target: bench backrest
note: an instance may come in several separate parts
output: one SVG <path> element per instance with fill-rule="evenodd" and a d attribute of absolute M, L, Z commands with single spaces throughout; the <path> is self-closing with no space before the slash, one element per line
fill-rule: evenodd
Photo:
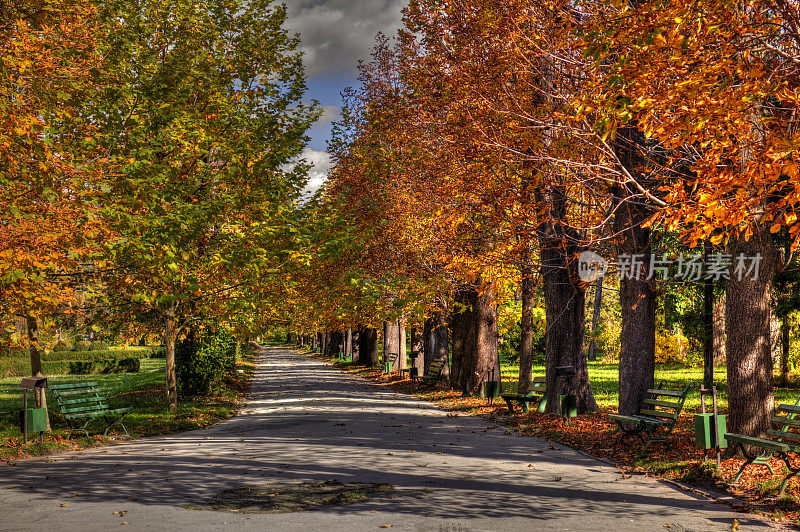
<path fill-rule="evenodd" d="M 97 382 L 84 382 L 82 383 L 54 384 L 49 387 L 56 399 L 62 414 L 67 415 L 77 415 L 101 411 L 108 410 L 107 399 L 101 389 L 97 388 Z"/>
<path fill-rule="evenodd" d="M 640 414 L 643 415 L 672 421 L 673 425 L 678 418 L 692 385 L 689 383 L 683 390 L 655 389 L 647 389 L 648 395 L 643 402 Z"/>
<path fill-rule="evenodd" d="M 780 428 L 776 430 L 772 429 L 768 430 L 767 434 L 774 437 L 779 441 L 792 445 L 792 451 L 797 453 L 800 449 L 800 419 L 795 419 L 800 412 L 800 397 L 794 405 L 780 404 L 776 407 L 775 415 L 772 417 L 772 421 L 777 424 Z"/>
<path fill-rule="evenodd" d="M 425 377 L 438 377 L 441 373 L 445 363 L 445 359 L 444 358 L 436 360 L 431 363 L 428 368 Z"/>
<path fill-rule="evenodd" d="M 542 376 L 543 377 L 535 377 L 532 381 L 528 393 L 533 393 L 542 395 L 546 393 L 546 377 Z"/>

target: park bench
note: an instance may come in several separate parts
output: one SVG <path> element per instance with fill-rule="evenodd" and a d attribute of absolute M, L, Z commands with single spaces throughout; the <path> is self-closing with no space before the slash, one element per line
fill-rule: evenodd
<path fill-rule="evenodd" d="M 501 394 L 502 399 L 504 399 L 508 407 L 510 413 L 514 413 L 514 403 L 519 404 L 523 413 L 529 412 L 529 405 L 533 403 L 537 404 L 537 408 L 538 412 L 544 412 L 547 403 L 546 394 L 546 377 L 537 377 L 532 380 L 529 392 L 525 394 Z"/>
<path fill-rule="evenodd" d="M 107 403 L 107 398 L 102 389 L 98 388 L 96 382 L 79 383 L 59 384 L 51 385 L 50 389 L 55 397 L 61 413 L 66 420 L 69 428 L 68 439 L 73 431 L 84 432 L 89 437 L 87 427 L 93 420 L 100 419 L 106 424 L 104 436 L 108 434 L 109 430 L 115 425 L 119 426 L 125 431 L 125 436 L 130 436 L 121 419 L 133 408 L 129 407 L 110 409 Z"/>
<path fill-rule="evenodd" d="M 426 385 L 434 384 L 441 378 L 441 374 L 443 369 L 446 362 L 445 358 L 433 361 L 427 369 L 427 371 L 422 378 L 422 383 Z"/>
<path fill-rule="evenodd" d="M 772 422 L 779 428 L 766 431 L 769 438 L 762 438 L 732 433 L 726 433 L 725 438 L 728 443 L 739 447 L 746 459 L 731 483 L 735 484 L 739 481 L 746 467 L 750 465 L 765 465 L 772 475 L 776 474 L 768 461 L 773 456 L 777 456 L 783 460 L 789 472 L 782 481 L 778 497 L 782 497 L 789 480 L 800 472 L 800 468 L 793 467 L 787 453 L 800 453 L 800 419 L 795 419 L 800 412 L 800 398 L 794 405 L 780 404 L 776 409 L 776 414 L 783 413 L 783 415 L 773 415 Z M 762 449 L 761 453 L 752 448 Z"/>
<path fill-rule="evenodd" d="M 657 388 L 647 390 L 648 397 L 644 401 L 639 414 L 630 416 L 610 413 L 609 418 L 617 422 L 618 426 L 617 430 L 623 433 L 622 439 L 631 435 L 637 435 L 644 440 L 646 434 L 649 438 L 639 453 L 641 457 L 653 443 L 661 442 L 666 443 L 676 423 L 692 385 L 690 382 L 681 390 L 660 389 L 661 382 Z"/>

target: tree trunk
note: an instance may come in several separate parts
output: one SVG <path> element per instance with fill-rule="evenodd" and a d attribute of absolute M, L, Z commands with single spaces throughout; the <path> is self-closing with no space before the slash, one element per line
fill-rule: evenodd
<path fill-rule="evenodd" d="M 595 361 L 597 357 L 596 348 L 596 342 L 597 328 L 601 311 L 603 288 L 603 277 L 599 277 L 595 282 L 595 297 L 592 316 L 592 325 L 591 338 L 587 358 L 590 361 Z"/>
<path fill-rule="evenodd" d="M 523 265 L 520 270 L 521 276 L 521 296 L 522 300 L 521 333 L 519 352 L 519 374 L 518 393 L 523 394 L 529 391 L 532 378 L 532 368 L 534 344 L 534 320 L 535 298 L 535 285 L 534 270 L 530 263 L 530 254 L 529 249 L 525 254 Z"/>
<path fill-rule="evenodd" d="M 352 330 L 351 341 L 351 359 L 355 364 L 359 359 L 359 329 L 354 329 L 356 330 Z"/>
<path fill-rule="evenodd" d="M 384 362 L 389 361 L 392 355 L 399 355 L 400 349 L 399 342 L 400 332 L 398 324 L 398 321 L 383 321 L 383 358 Z M 391 372 L 397 370 L 399 357 L 397 358 L 391 366 L 387 369 Z"/>
<path fill-rule="evenodd" d="M 636 204 L 622 196 L 623 203 L 618 208 L 614 223 L 615 229 L 621 235 L 617 251 L 620 256 L 637 257 L 641 260 L 641 268 L 637 271 L 633 268 L 620 281 L 621 326 L 619 372 L 619 413 L 625 415 L 639 414 L 648 389 L 653 388 L 655 367 L 656 296 L 654 288 L 654 280 L 647 280 L 651 257 L 650 230 L 642 227 L 648 216 L 648 212 L 643 205 Z"/>
<path fill-rule="evenodd" d="M 449 327 L 447 315 L 445 311 L 437 311 L 434 315 L 434 327 L 433 331 L 434 341 L 434 360 L 444 360 L 445 362 L 441 374 L 443 378 L 448 378 L 451 371 L 449 356 L 450 352 L 450 344 Z"/>
<path fill-rule="evenodd" d="M 168 404 L 171 409 L 177 408 L 178 404 L 176 375 L 175 362 L 175 346 L 177 335 L 177 330 L 174 318 L 168 316 L 165 321 L 165 333 L 164 340 L 166 352 L 166 357 L 165 361 L 166 369 L 166 384 Z"/>
<path fill-rule="evenodd" d="M 378 347 L 377 330 L 373 328 L 362 328 L 359 332 L 359 363 L 365 366 L 372 367 L 378 366 L 380 363 Z"/>
<path fill-rule="evenodd" d="M 398 369 L 401 370 L 407 369 L 408 366 L 406 356 L 406 323 L 404 318 L 398 318 L 398 345 L 399 349 L 398 351 L 399 355 L 398 360 Z"/>
<path fill-rule="evenodd" d="M 724 364 L 726 360 L 725 351 L 725 317 L 726 313 L 725 306 L 725 297 L 717 297 L 714 309 L 714 358 L 716 364 Z"/>
<path fill-rule="evenodd" d="M 734 267 L 726 286 L 726 349 L 729 409 L 728 418 L 728 432 L 763 437 L 769 427 L 774 404 L 771 349 L 771 324 L 770 315 L 772 282 L 778 263 L 777 252 L 772 242 L 770 233 L 763 229 L 746 240 L 742 237 L 730 239 L 729 251 L 733 258 Z M 747 258 L 744 264 L 750 264 L 750 258 L 760 255 L 761 259 L 757 278 L 753 279 L 751 275 L 737 275 L 735 268 L 740 254 Z"/>
<path fill-rule="evenodd" d="M 547 412 L 557 413 L 558 405 L 558 395 L 563 394 L 571 394 L 576 396 L 579 414 L 597 411 L 598 407 L 594 398 L 588 376 L 588 371 L 584 349 L 585 291 L 575 280 L 576 266 L 568 261 L 568 256 L 575 255 L 558 243 L 541 247 L 542 275 L 544 294 L 546 319 L 545 350 L 547 391 Z M 555 369 L 560 366 L 573 366 L 576 375 L 568 379 L 558 378 Z"/>
<path fill-rule="evenodd" d="M 38 323 L 36 318 L 32 316 L 26 316 L 26 322 L 31 369 L 31 375 L 34 376 L 42 371 L 41 354 L 38 343 Z"/>
<path fill-rule="evenodd" d="M 411 356 L 411 363 L 412 367 L 416 368 L 419 376 L 424 375 L 424 367 L 423 338 L 418 327 L 412 327 L 410 330 Z"/>
<path fill-rule="evenodd" d="M 789 359 L 790 339 L 789 316 L 784 316 L 781 323 L 781 355 L 780 362 L 781 386 L 786 386 L 788 382 L 789 370 Z"/>
<path fill-rule="evenodd" d="M 422 365 L 423 367 L 423 374 L 434 360 L 435 352 L 434 318 L 430 317 L 424 321 L 422 335 L 423 359 Z"/>
<path fill-rule="evenodd" d="M 453 355 L 450 376 L 451 385 L 465 395 L 485 396 L 484 384 L 494 372 L 495 379 L 499 379 L 500 371 L 497 349 L 497 314 L 492 286 L 484 287 L 481 292 L 478 286 L 467 286 L 458 291 L 457 300 L 467 309 L 453 314 Z"/>

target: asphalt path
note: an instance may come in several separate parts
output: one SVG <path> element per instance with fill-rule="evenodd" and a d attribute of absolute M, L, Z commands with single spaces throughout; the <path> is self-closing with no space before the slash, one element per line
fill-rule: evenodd
<path fill-rule="evenodd" d="M 259 354 L 249 402 L 238 416 L 204 430 L 120 443 L 108 447 L 0 464 L 0 530 L 104 530 L 116 528 L 192 531 L 225 529 L 248 530 L 356 531 L 386 528 L 417 531 L 582 530 L 590 531 L 729 530 L 734 518 L 740 522 L 740 530 L 772 530 L 781 528 L 757 516 L 733 512 L 725 505 L 645 476 L 624 477 L 618 469 L 571 450 L 537 438 L 517 436 L 478 417 L 449 415 L 438 406 L 392 391 L 287 348 L 266 348 Z M 266 488 L 334 480 L 341 483 L 391 484 L 391 493 L 353 503 L 293 513 L 252 513 L 210 510 L 207 502 L 226 490 L 245 487 Z"/>

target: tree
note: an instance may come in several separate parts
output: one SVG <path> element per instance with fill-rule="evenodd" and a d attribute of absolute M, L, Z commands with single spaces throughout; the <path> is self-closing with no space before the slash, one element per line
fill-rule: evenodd
<path fill-rule="evenodd" d="M 293 165 L 306 140 L 305 132 L 317 115 L 313 107 L 302 103 L 305 85 L 297 39 L 282 28 L 286 9 L 267 0 L 218 2 L 204 1 L 178 5 L 160 0 L 137 3 L 114 1 L 105 5 L 103 51 L 112 67 L 96 75 L 97 94 L 87 107 L 98 130 L 98 142 L 107 154 L 111 176 L 100 211 L 118 236 L 108 241 L 106 252 L 117 268 L 105 278 L 118 306 L 155 313 L 163 323 L 167 358 L 167 386 L 170 405 L 177 405 L 174 368 L 174 346 L 177 339 L 204 319 L 222 319 L 234 312 L 237 302 L 260 290 L 240 290 L 240 286 L 261 284 L 289 259 L 293 237 L 290 214 L 303 183 L 305 166 Z"/>

